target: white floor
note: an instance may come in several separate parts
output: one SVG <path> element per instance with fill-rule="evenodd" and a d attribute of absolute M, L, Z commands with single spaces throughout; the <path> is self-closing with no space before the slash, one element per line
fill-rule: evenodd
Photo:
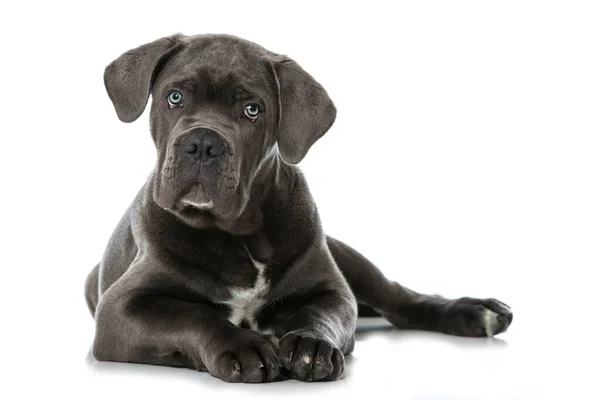
<path fill-rule="evenodd" d="M 376 395 L 383 398 L 404 399 L 509 399 L 565 398 L 580 399 L 594 398 L 590 390 L 593 385 L 592 369 L 585 371 L 580 365 L 567 363 L 568 356 L 557 350 L 557 344 L 563 340 L 571 343 L 575 359 L 587 347 L 583 338 L 579 343 L 572 338 L 563 338 L 542 332 L 525 333 L 523 315 L 518 313 L 510 331 L 493 339 L 470 339 L 417 331 L 401 331 L 393 329 L 382 319 L 366 319 L 360 321 L 355 352 L 347 361 L 346 371 L 341 381 L 322 383 L 304 383 L 290 380 L 264 384 L 226 384 L 206 374 L 184 369 L 141 365 L 100 362 L 94 361 L 84 343 L 92 338 L 73 338 L 70 348 L 65 342 L 62 351 L 47 350 L 57 354 L 64 353 L 66 357 L 55 360 L 49 359 L 33 364 L 14 389 L 25 398 L 35 395 L 60 395 L 66 398 L 105 399 L 140 398 L 154 399 L 179 397 L 200 399 L 205 398 L 263 398 L 268 397 L 287 398 L 366 398 Z M 61 336 L 56 331 L 50 336 Z"/>

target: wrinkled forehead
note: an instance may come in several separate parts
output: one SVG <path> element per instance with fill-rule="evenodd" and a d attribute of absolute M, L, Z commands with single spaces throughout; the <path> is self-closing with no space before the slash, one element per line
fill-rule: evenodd
<path fill-rule="evenodd" d="M 184 89 L 193 91 L 202 96 L 209 98 L 218 94 L 228 94 L 236 98 L 265 96 L 272 86 L 270 70 L 270 65 L 265 56 L 265 51 L 261 47 L 248 42 L 226 38 L 197 37 L 192 39 L 173 57 L 166 64 L 155 82 L 155 87 Z"/>

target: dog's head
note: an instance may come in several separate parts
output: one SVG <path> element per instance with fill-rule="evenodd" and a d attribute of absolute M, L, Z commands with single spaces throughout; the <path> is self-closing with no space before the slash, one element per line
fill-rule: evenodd
<path fill-rule="evenodd" d="M 253 43 L 229 35 L 209 35 L 191 36 L 176 35 L 160 39 L 124 53 L 107 67 L 104 78 L 106 89 L 120 119 L 125 122 L 132 122 L 142 114 L 151 94 L 150 129 L 157 151 L 153 198 L 159 206 L 176 214 L 193 226 L 195 218 L 209 213 L 219 218 L 231 220 L 241 215 L 248 201 L 254 180 L 261 170 L 270 166 L 278 155 L 287 163 L 296 164 L 302 160 L 309 149 L 333 124 L 336 113 L 333 103 L 321 85 L 291 59 L 268 51 Z"/>

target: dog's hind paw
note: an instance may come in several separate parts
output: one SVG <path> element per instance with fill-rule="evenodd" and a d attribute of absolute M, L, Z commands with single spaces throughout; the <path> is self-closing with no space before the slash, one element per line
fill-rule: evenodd
<path fill-rule="evenodd" d="M 476 299 L 467 297 L 450 301 L 441 321 L 441 330 L 446 333 L 460 336 L 479 337 L 491 337 L 495 335 L 506 331 L 511 323 L 513 318 L 512 312 L 509 306 L 495 299 Z"/>

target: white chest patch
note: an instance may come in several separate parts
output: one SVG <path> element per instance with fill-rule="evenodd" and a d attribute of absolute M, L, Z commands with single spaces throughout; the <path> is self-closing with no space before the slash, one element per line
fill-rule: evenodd
<path fill-rule="evenodd" d="M 252 262 L 258 271 L 258 275 L 255 284 L 252 288 L 236 289 L 231 289 L 231 298 L 223 303 L 230 307 L 231 313 L 228 319 L 236 325 L 240 325 L 244 320 L 248 322 L 252 330 L 259 330 L 255 320 L 256 314 L 265 304 L 265 296 L 269 288 L 264 275 L 265 269 L 265 264 L 254 260 L 250 252 L 246 249 Z"/>

